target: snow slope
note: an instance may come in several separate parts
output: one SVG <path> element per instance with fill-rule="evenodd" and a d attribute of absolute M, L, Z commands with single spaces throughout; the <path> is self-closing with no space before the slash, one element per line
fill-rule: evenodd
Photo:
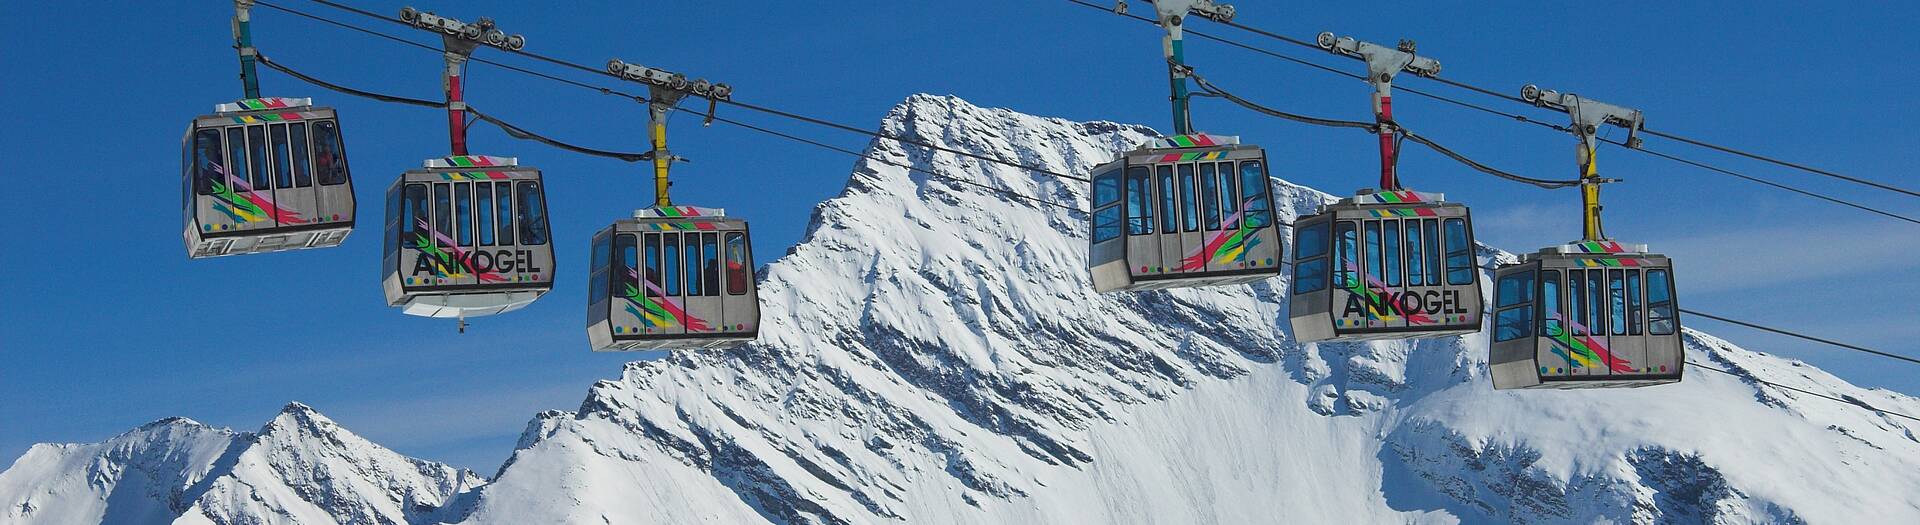
<path fill-rule="evenodd" d="M 1093 294 L 1086 280 L 1086 215 L 903 169 L 901 163 L 1016 194 L 1085 208 L 1085 184 L 877 140 L 856 168 L 843 194 L 818 206 L 808 238 L 763 270 L 761 341 L 731 351 L 683 353 L 626 366 L 619 378 L 596 383 L 577 411 L 545 411 L 530 422 L 512 457 L 485 486 L 463 473 L 400 457 L 354 437 L 323 445 L 317 435 L 351 436 L 303 408 L 285 426 L 315 430 L 275 433 L 285 414 L 259 434 L 264 445 L 195 425 L 162 449 L 182 460 L 108 458 L 103 451 L 166 420 L 100 445 L 36 446 L 0 479 L 0 523 L 101 522 L 101 513 L 48 515 L 67 502 L 101 508 L 124 492 L 171 505 L 181 522 L 520 523 L 1479 523 L 1920 523 L 1920 424 L 1752 382 L 1755 377 L 1902 413 L 1920 413 L 1920 399 L 1854 386 L 1810 366 L 1742 349 L 1697 331 L 1687 333 L 1689 360 L 1734 372 L 1732 377 L 1694 368 L 1682 384 L 1611 392 L 1494 392 L 1487 381 L 1483 336 L 1358 344 L 1297 345 L 1286 332 L 1284 277 L 1256 285 L 1111 295 Z M 1080 173 L 1153 135 L 1148 128 L 1103 122 L 1077 123 L 973 106 L 954 97 L 910 97 L 885 116 L 883 131 L 1059 171 Z M 1329 196 L 1277 181 L 1282 219 L 1309 212 Z M 93 463 L 142 474 L 113 477 L 132 491 L 88 483 Z M 1484 248 L 1480 261 L 1487 267 L 1511 255 Z"/>

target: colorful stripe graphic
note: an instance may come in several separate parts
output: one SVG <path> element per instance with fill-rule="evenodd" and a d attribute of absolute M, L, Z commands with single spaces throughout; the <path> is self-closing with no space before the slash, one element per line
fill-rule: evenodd
<path fill-rule="evenodd" d="M 498 180 L 504 180 L 509 178 L 507 172 L 449 172 L 440 174 L 443 180 L 450 181 Z"/>
<path fill-rule="evenodd" d="M 1176 153 L 1163 155 L 1158 162 L 1194 161 L 1197 160 L 1214 160 L 1224 157 L 1226 151 L 1213 151 L 1211 152 Z"/>
<path fill-rule="evenodd" d="M 1617 242 L 1611 241 L 1583 241 L 1569 245 L 1578 249 L 1580 253 L 1627 253 L 1629 250 Z"/>
<path fill-rule="evenodd" d="M 1399 303 L 1390 299 L 1384 283 L 1360 271 L 1355 264 L 1349 262 L 1343 265 L 1349 278 L 1339 284 L 1342 288 L 1361 296 L 1370 320 L 1392 321 L 1404 316 L 1409 324 L 1420 325 L 1435 324 L 1436 320 L 1424 314 L 1406 314 Z M 1385 305 L 1388 312 L 1381 312 L 1379 305 Z"/>
<path fill-rule="evenodd" d="M 275 113 L 244 116 L 239 116 L 231 117 L 235 123 L 246 124 L 264 122 L 277 122 L 319 118 L 320 114 L 313 112 L 288 112 L 273 114 Z"/>
<path fill-rule="evenodd" d="M 687 330 L 699 332 L 709 331 L 713 329 L 707 321 L 689 314 L 657 284 L 642 277 L 637 268 L 628 267 L 631 282 L 643 283 L 648 293 L 641 293 L 640 287 L 630 283 L 625 285 L 623 296 L 630 302 L 625 310 L 643 320 L 646 327 L 670 328 L 679 325 L 685 325 Z"/>
<path fill-rule="evenodd" d="M 1396 190 L 1362 195 L 1358 195 L 1355 199 L 1356 203 L 1369 204 L 1385 204 L 1416 203 L 1425 202 L 1423 198 L 1416 192 L 1408 190 Z"/>
<path fill-rule="evenodd" d="M 420 219 L 417 224 L 418 230 L 426 234 L 416 234 L 415 245 L 425 254 L 433 256 L 437 277 L 463 277 L 473 270 L 469 254 L 460 248 L 455 240 L 444 233 L 434 230 L 426 220 Z M 473 275 L 481 282 L 503 282 L 507 280 L 495 272 L 477 272 Z M 456 271 L 450 272 L 449 267 Z"/>
<path fill-rule="evenodd" d="M 223 179 L 212 180 L 214 196 L 219 200 L 213 204 L 214 209 L 227 215 L 236 222 L 245 223 L 261 222 L 271 218 L 283 224 L 302 224 L 309 222 L 297 212 L 279 207 L 270 197 L 261 196 L 245 181 L 234 177 L 231 171 L 222 164 L 210 164 L 212 169 L 223 176 Z"/>
<path fill-rule="evenodd" d="M 1608 348 L 1589 335 L 1576 338 L 1571 333 L 1575 331 L 1586 333 L 1590 332 L 1586 326 L 1563 318 L 1559 313 L 1555 311 L 1550 318 L 1563 323 L 1572 330 L 1563 329 L 1561 335 L 1548 337 L 1553 343 L 1550 351 L 1567 362 L 1569 368 L 1595 368 L 1605 365 L 1612 373 L 1632 373 L 1636 371 L 1629 360 L 1611 354 Z"/>
<path fill-rule="evenodd" d="M 1243 203 L 1240 210 L 1225 218 L 1224 222 L 1238 222 L 1239 228 L 1214 233 L 1206 243 L 1184 257 L 1178 271 L 1192 271 L 1204 269 L 1209 262 L 1217 265 L 1244 261 L 1248 248 L 1256 246 L 1260 243 L 1260 239 L 1252 235 L 1264 227 L 1250 227 L 1241 219 L 1253 201 L 1251 199 Z"/>
<path fill-rule="evenodd" d="M 653 231 L 672 231 L 691 230 L 710 231 L 717 230 L 718 226 L 710 222 L 689 222 L 676 223 L 651 223 L 646 225 Z M 702 216 L 698 208 L 690 206 L 674 206 L 672 207 L 656 207 L 652 209 L 658 217 L 667 218 L 685 218 Z"/>
<path fill-rule="evenodd" d="M 1393 208 L 1389 209 L 1382 209 L 1368 210 L 1373 217 L 1378 218 L 1413 217 L 1437 217 L 1438 215 L 1436 211 L 1430 208 Z"/>

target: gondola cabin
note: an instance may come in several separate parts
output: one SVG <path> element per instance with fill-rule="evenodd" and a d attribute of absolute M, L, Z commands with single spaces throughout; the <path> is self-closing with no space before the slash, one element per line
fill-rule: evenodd
<path fill-rule="evenodd" d="M 1279 274 L 1282 254 L 1280 236 L 1273 217 L 1270 183 L 1263 148 L 1239 143 L 1238 137 L 1192 134 L 1159 138 L 1094 169 L 1093 181 L 1090 268 L 1095 289 L 1103 293 L 1258 282 Z"/>
<path fill-rule="evenodd" d="M 551 289 L 555 265 L 540 170 L 518 164 L 515 158 L 468 155 L 426 160 L 423 168 L 407 171 L 388 189 L 382 281 L 387 301 L 407 314 L 430 317 L 459 318 L 492 315 L 525 307 Z"/>
<path fill-rule="evenodd" d="M 591 252 L 592 271 L 589 284 L 588 336 L 595 351 L 685 349 L 727 347 L 756 339 L 760 318 L 747 221 L 727 217 L 722 209 L 676 206 L 637 210 L 633 218 L 620 220 L 594 236 Z"/>
<path fill-rule="evenodd" d="M 1685 363 L 1671 261 L 1665 256 L 1647 252 L 1645 245 L 1630 245 L 1609 241 L 1585 241 L 1544 249 L 1496 270 L 1493 332 L 1489 362 L 1495 389 L 1640 387 L 1680 381 Z"/>
<path fill-rule="evenodd" d="M 214 114 L 196 117 L 183 140 L 184 239 L 190 259 L 338 246 L 355 227 L 355 201 L 340 128 L 333 108 L 315 107 L 308 98 L 259 98 L 217 105 Z"/>
<path fill-rule="evenodd" d="M 1442 195 L 1401 190 L 1367 191 L 1323 207 L 1319 213 L 1294 221 L 1293 281 L 1290 300 L 1291 322 L 1296 337 L 1302 342 L 1418 338 L 1466 334 L 1480 330 L 1482 299 L 1470 219 L 1466 206 L 1445 202 Z"/>

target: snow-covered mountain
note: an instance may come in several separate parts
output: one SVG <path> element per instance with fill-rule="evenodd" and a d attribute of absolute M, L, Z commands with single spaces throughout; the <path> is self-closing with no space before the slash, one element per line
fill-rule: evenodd
<path fill-rule="evenodd" d="M 347 523 L 378 524 L 431 523 L 433 514 L 459 493 L 484 484 L 484 478 L 472 472 L 399 455 L 355 435 L 306 406 L 293 402 L 255 434 L 208 427 L 183 417 L 156 421 L 95 445 L 35 445 L 0 477 L 0 523 L 43 524 L 284 524 Z"/>
<path fill-rule="evenodd" d="M 1099 295 L 1086 282 L 1085 213 L 1010 197 L 1008 193 L 1085 209 L 1086 185 L 943 153 L 876 140 L 844 192 L 818 207 L 807 239 L 764 269 L 762 339 L 746 347 L 629 364 L 617 379 L 598 382 L 577 411 L 546 411 L 530 422 L 512 457 L 490 481 L 383 450 L 296 406 L 257 434 L 236 434 L 174 419 L 157 422 L 98 445 L 38 445 L 0 478 L 0 523 L 178 522 L 183 523 L 1059 523 L 1591 523 L 1920 523 L 1920 424 L 1758 383 L 1755 378 L 1904 413 L 1920 413 L 1920 398 L 1856 387 L 1807 365 L 1752 352 L 1699 332 L 1688 331 L 1688 359 L 1733 372 L 1733 377 L 1694 369 L 1681 384 L 1625 391 L 1494 392 L 1487 381 L 1484 336 L 1356 344 L 1297 344 L 1286 333 L 1285 277 L 1250 286 Z M 957 98 L 921 95 L 891 110 L 883 131 L 1064 172 L 1081 172 L 1153 136 L 1148 128 L 1103 122 L 1078 123 L 972 106 Z M 1283 219 L 1309 212 L 1329 196 L 1281 181 L 1275 185 Z M 1489 267 L 1509 254 L 1486 248 L 1480 261 Z"/>

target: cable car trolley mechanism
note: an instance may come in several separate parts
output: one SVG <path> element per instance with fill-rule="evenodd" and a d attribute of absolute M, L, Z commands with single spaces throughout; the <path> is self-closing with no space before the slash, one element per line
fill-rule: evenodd
<path fill-rule="evenodd" d="M 541 170 L 520 164 L 516 158 L 468 154 L 462 74 L 463 65 L 479 45 L 518 50 L 526 43 L 520 35 L 505 35 L 486 17 L 472 24 L 407 8 L 400 11 L 401 20 L 443 36 L 445 64 L 443 75 L 452 155 L 424 161 L 422 168 L 405 171 L 388 190 L 382 270 L 384 293 L 389 304 L 410 315 L 460 319 L 460 330 L 465 331 L 465 318 L 505 313 L 527 306 L 550 290 L 556 269 Z"/>
<path fill-rule="evenodd" d="M 727 216 L 724 209 L 674 205 L 670 198 L 669 172 L 673 161 L 686 161 L 667 150 L 666 133 L 667 115 L 689 94 L 708 99 L 708 122 L 719 100 L 730 97 L 730 86 L 617 60 L 608 62 L 608 71 L 618 77 L 649 86 L 648 112 L 651 149 L 645 157 L 653 167 L 655 198 L 654 206 L 637 210 L 631 218 L 618 220 L 593 236 L 588 299 L 588 337 L 594 351 L 673 350 L 728 347 L 756 340 L 761 322 L 747 220 Z"/>
<path fill-rule="evenodd" d="M 1204 0 L 1157 0 L 1152 3 L 1165 34 L 1162 45 L 1168 65 L 1175 135 L 1157 138 L 1120 154 L 1117 160 L 1093 168 L 1089 266 L 1094 288 L 1100 293 L 1252 283 L 1278 275 L 1281 262 L 1281 238 L 1273 218 L 1270 181 L 1263 148 L 1240 143 L 1239 137 L 1194 132 L 1190 115 L 1190 95 L 1186 82 L 1189 72 L 1184 63 L 1183 22 L 1190 14 L 1217 21 L 1231 20 L 1233 7 Z M 1124 13 L 1126 4 L 1122 1 L 1115 10 Z"/>
<path fill-rule="evenodd" d="M 1684 354 L 1671 259 L 1639 245 L 1616 242 L 1606 237 L 1600 223 L 1599 184 L 1616 181 L 1599 177 L 1595 160 L 1596 132 L 1599 125 L 1612 124 L 1629 129 L 1628 147 L 1637 147 L 1644 117 L 1638 111 L 1526 86 L 1522 98 L 1537 105 L 1568 112 L 1573 118 L 1573 133 L 1578 136 L 1582 199 L 1583 239 L 1546 248 L 1496 269 L 1489 363 L 1495 389 L 1554 388 L 1560 389 L 1637 387 L 1679 382 L 1683 374 Z"/>
<path fill-rule="evenodd" d="M 1430 77 L 1438 74 L 1441 65 L 1433 59 L 1415 55 L 1411 40 L 1391 48 L 1323 32 L 1316 43 L 1331 53 L 1365 60 L 1369 70 L 1367 80 L 1374 87 L 1373 106 L 1380 146 L 1380 186 L 1361 190 L 1294 222 L 1293 277 L 1289 314 L 1295 336 L 1302 342 L 1416 338 L 1467 334 L 1480 330 L 1482 302 L 1470 213 L 1465 205 L 1444 201 L 1444 195 L 1403 189 L 1397 176 L 1398 128 L 1392 117 L 1391 80 L 1402 71 Z"/>
<path fill-rule="evenodd" d="M 237 0 L 233 24 L 235 45 L 239 52 L 245 99 L 215 106 L 214 113 L 194 118 L 183 139 L 183 236 L 190 259 L 336 246 L 343 242 L 355 225 L 355 201 L 338 119 L 333 108 L 316 106 L 307 98 L 261 97 L 257 77 L 258 54 L 252 44 L 249 0 Z"/>

